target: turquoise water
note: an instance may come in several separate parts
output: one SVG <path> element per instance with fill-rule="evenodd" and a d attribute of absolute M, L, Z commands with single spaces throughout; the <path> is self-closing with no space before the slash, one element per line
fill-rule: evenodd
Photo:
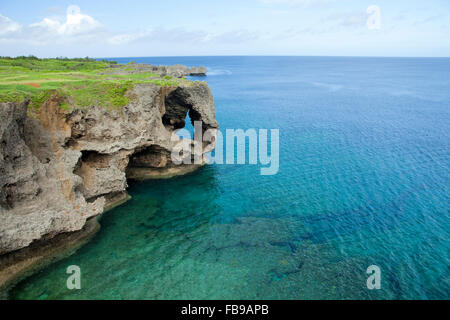
<path fill-rule="evenodd" d="M 450 59 L 351 58 L 313 57 L 178 57 L 174 58 L 132 58 L 119 60 L 165 64 L 206 65 L 211 73 L 206 77 L 215 97 L 217 118 L 222 128 L 280 128 L 280 170 L 276 176 L 260 176 L 258 165 L 211 165 L 187 176 L 165 181 L 149 181 L 130 186 L 131 201 L 104 215 L 101 221 L 102 228 L 93 241 L 68 258 L 21 283 L 12 293 L 13 298 L 26 299 L 367 299 L 450 299 L 449 239 L 450 91 Z M 70 265 L 80 265 L 82 276 L 82 290 L 71 291 L 66 288 L 66 268 Z M 373 264 L 381 268 L 381 289 L 371 291 L 366 288 L 366 268 Z"/>

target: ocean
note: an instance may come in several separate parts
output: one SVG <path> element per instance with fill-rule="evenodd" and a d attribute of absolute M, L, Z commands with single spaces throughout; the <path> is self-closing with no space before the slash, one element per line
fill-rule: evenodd
<path fill-rule="evenodd" d="M 277 175 L 261 176 L 260 165 L 208 165 L 191 174 L 169 180 L 133 183 L 128 190 L 133 200 L 103 215 L 100 222 L 102 227 L 93 240 L 73 255 L 52 265 L 19 284 L 10 294 L 14 299 L 450 299 L 449 189 L 450 183 L 450 59 L 428 58 L 296 57 L 162 57 L 112 59 L 122 63 L 131 61 L 162 65 L 179 63 L 191 66 L 205 65 L 209 71 L 207 77 L 194 79 L 207 81 L 215 98 L 216 114 L 222 133 L 227 129 L 279 129 L 280 142 L 279 169 Z M 66 268 L 76 264 L 81 270 L 81 290 L 68 290 Z M 369 290 L 367 268 L 372 265 L 378 266 L 381 274 L 380 289 Z"/>

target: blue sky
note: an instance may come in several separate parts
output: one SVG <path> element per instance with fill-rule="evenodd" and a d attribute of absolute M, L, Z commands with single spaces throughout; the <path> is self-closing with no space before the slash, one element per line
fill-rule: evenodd
<path fill-rule="evenodd" d="M 97 1 L 0 0 L 0 55 L 27 55 L 32 54 L 42 57 L 62 56 L 75 57 L 83 56 L 98 57 L 210 55 L 318 55 L 341 56 L 443 56 L 450 57 L 450 1 L 446 0 L 296 0 L 202 0 L 180 1 L 176 0 L 154 1 L 129 0 L 125 1 Z M 374 4 L 376 11 L 367 11 Z"/>

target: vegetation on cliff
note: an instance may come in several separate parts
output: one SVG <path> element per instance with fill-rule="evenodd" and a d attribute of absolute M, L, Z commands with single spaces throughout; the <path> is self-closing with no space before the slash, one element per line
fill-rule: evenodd
<path fill-rule="evenodd" d="M 134 87 L 136 83 L 153 83 L 160 86 L 177 86 L 183 81 L 187 80 L 174 78 L 169 75 L 162 76 L 154 72 L 133 72 L 133 64 L 119 65 L 115 62 L 107 61 L 100 61 L 88 58 L 74 59 L 61 58 L 49 59 L 41 59 L 32 56 L 28 57 L 0 57 L 0 102 L 19 102 L 30 98 L 30 110 L 37 112 L 42 104 L 52 94 L 56 92 L 63 97 L 65 102 L 61 103 L 61 108 L 66 109 L 73 107 L 85 108 L 94 105 L 110 108 L 118 108 L 126 105 L 129 101 L 126 92 Z"/>

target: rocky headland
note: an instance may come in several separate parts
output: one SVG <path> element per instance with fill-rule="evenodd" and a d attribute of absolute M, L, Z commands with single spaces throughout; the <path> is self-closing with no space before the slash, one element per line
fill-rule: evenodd
<path fill-rule="evenodd" d="M 49 262 L 71 252 L 98 229 L 97 217 L 107 210 L 126 201 L 129 197 L 126 192 L 129 179 L 154 178 L 163 178 L 186 173 L 196 169 L 199 165 L 175 165 L 171 160 L 170 154 L 177 141 L 173 141 L 173 133 L 184 126 L 188 113 L 191 121 L 203 121 L 202 131 L 217 127 L 213 96 L 206 82 L 186 80 L 182 77 L 190 74 L 203 75 L 207 72 L 203 67 L 190 69 L 183 66 L 156 67 L 149 65 L 132 63 L 125 66 L 115 65 L 106 65 L 98 72 L 103 76 L 145 75 L 152 72 L 151 80 L 128 82 L 124 91 L 125 105 L 113 109 L 100 104 L 79 107 L 76 100 L 59 90 L 48 92 L 37 109 L 36 103 L 27 98 L 22 101 L 0 102 L 0 291 L 4 291 L 17 281 Z"/>
<path fill-rule="evenodd" d="M 112 69 L 105 71 L 105 74 L 111 73 L 114 74 L 134 74 L 139 73 L 152 72 L 157 73 L 161 77 L 169 76 L 179 78 L 189 76 L 206 76 L 207 70 L 204 66 L 196 67 L 191 67 L 189 68 L 186 66 L 178 64 L 170 66 L 158 66 L 142 63 L 131 62 L 127 64 L 127 68 L 122 68 L 122 65 L 113 64 L 108 67 Z"/>

